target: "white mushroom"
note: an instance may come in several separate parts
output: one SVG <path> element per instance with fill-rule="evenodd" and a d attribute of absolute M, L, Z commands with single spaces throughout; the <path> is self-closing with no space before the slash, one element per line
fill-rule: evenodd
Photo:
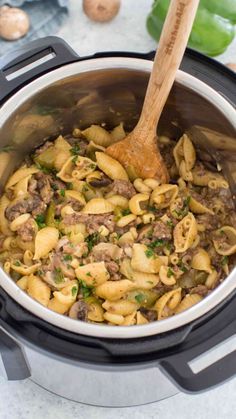
<path fill-rule="evenodd" d="M 85 13 L 91 20 L 99 22 L 104 22 L 112 20 L 117 14 L 120 8 L 120 0 L 83 0 L 83 8 Z"/>
<path fill-rule="evenodd" d="M 6 6 L 0 7 L 0 35 L 3 39 L 11 41 L 16 40 L 26 35 L 30 27 L 30 23 L 28 15 L 22 10 L 18 8 L 13 8 Z"/>

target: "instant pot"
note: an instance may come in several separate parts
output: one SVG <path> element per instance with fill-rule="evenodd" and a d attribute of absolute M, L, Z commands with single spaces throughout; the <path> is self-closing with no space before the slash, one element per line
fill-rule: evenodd
<path fill-rule="evenodd" d="M 236 270 L 232 271 L 225 281 L 205 299 L 185 312 L 161 321 L 139 326 L 120 327 L 91 324 L 71 319 L 49 310 L 24 293 L 4 271 L 0 269 L 0 374 L 9 380 L 24 380 L 28 378 L 51 392 L 74 401 L 103 406 L 130 406 L 153 402 L 176 394 L 179 390 L 194 393 L 208 389 L 234 376 L 236 372 L 236 352 L 233 344 L 229 350 L 229 339 L 236 335 Z M 48 138 L 72 131 L 74 127 L 86 127 L 93 123 L 106 123 L 106 127 L 112 127 L 123 121 L 126 130 L 131 130 L 138 120 L 155 52 L 144 54 L 118 52 L 97 54 L 87 57 L 79 57 L 61 38 L 49 37 L 34 42 L 11 54 L 0 59 L 0 186 L 2 191 L 6 179 L 28 153 Z M 236 75 L 222 65 L 192 50 L 187 50 L 158 125 L 158 133 L 178 139 L 184 131 L 191 136 L 201 158 L 209 164 L 219 163 L 235 196 L 236 174 Z M 228 348 L 228 354 L 214 356 L 220 344 L 222 348 Z"/>

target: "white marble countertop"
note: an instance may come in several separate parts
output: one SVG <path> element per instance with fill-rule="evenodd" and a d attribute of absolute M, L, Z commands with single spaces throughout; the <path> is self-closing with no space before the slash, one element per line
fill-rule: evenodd
<path fill-rule="evenodd" d="M 22 382 L 7 382 L 0 376 L 0 419 L 72 419 L 76 418 L 83 419 L 128 419 L 131 415 L 133 419 L 153 418 L 178 419 L 232 419 L 236 417 L 236 378 L 211 391 L 198 395 L 179 394 L 161 402 L 139 407 L 118 409 L 102 408 L 87 406 L 69 401 L 56 396 L 40 388 L 29 380 Z M 57 34 L 65 39 L 81 56 L 90 54 L 99 51 L 121 50 L 147 52 L 155 48 L 155 43 L 148 34 L 145 28 L 145 19 L 153 0 L 123 0 L 120 12 L 114 21 L 103 25 L 90 22 L 82 12 L 81 0 L 71 0 L 70 15 L 66 23 Z M 224 63 L 236 61 L 236 39 L 224 54 L 216 58 Z"/>

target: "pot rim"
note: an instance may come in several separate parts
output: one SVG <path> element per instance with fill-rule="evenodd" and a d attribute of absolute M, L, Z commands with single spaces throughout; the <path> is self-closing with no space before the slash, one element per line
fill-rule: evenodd
<path fill-rule="evenodd" d="M 16 301 L 28 311 L 40 318 L 60 328 L 79 334 L 96 337 L 105 338 L 119 338 L 123 339 L 150 336 L 174 330 L 191 322 L 202 316 L 214 308 L 236 289 L 235 274 L 236 276 L 236 269 L 234 269 L 226 279 L 208 296 L 199 303 L 186 311 L 169 318 L 144 325 L 132 326 L 127 327 L 123 326 L 116 327 L 108 325 L 107 326 L 87 323 L 59 314 L 43 306 L 32 298 L 17 286 L 15 282 L 0 268 L 0 286 Z M 66 65 L 43 75 L 22 88 L 5 102 L 0 110 L 0 128 L 11 114 L 16 109 L 37 92 L 37 94 L 46 87 L 61 80 L 81 73 L 102 70 L 116 69 L 137 70 L 150 73 L 152 66 L 152 62 L 143 59 L 118 57 L 110 58 L 98 58 L 81 61 Z M 236 111 L 232 105 L 228 102 L 218 93 L 206 84 L 185 72 L 178 70 L 176 80 L 179 84 L 189 88 L 215 105 L 225 115 L 232 125 L 236 128 Z"/>

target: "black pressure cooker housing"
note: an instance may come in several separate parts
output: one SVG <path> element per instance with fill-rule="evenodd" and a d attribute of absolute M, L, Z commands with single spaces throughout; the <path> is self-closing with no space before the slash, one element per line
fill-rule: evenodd
<path fill-rule="evenodd" d="M 161 367 L 175 383 L 178 387 L 188 392 L 198 392 L 209 388 L 220 383 L 236 374 L 236 351 L 232 352 L 219 361 L 195 375 L 187 363 L 236 333 L 236 294 L 232 294 L 213 310 L 191 323 L 172 331 L 149 337 L 126 339 L 110 339 L 90 337 L 73 333 L 59 328 L 43 320 L 28 312 L 9 296 L 4 290 L 0 288 L 0 353 L 7 370 L 8 380 L 24 379 L 30 376 L 30 372 L 25 360 L 20 346 L 17 342 L 25 343 L 53 357 L 97 365 L 112 365 L 114 369 L 126 365 L 138 365 L 144 362 L 158 362 Z M 17 51 L 4 57 L 0 58 L 0 101 L 1 105 L 13 94 L 31 81 L 55 68 L 78 61 L 104 57 L 132 57 L 153 60 L 155 52 L 145 54 L 124 52 L 114 52 L 98 53 L 92 56 L 80 57 L 61 39 L 54 37 L 48 37 L 33 42 Z M 236 101 L 236 91 L 235 87 L 236 75 L 230 70 L 221 64 L 192 50 L 187 49 L 181 65 L 181 69 L 203 81 L 223 96 L 235 107 Z M 35 62 L 48 53 L 54 54 L 52 59 L 28 70 L 16 78 L 8 78 L 9 74 Z"/>

